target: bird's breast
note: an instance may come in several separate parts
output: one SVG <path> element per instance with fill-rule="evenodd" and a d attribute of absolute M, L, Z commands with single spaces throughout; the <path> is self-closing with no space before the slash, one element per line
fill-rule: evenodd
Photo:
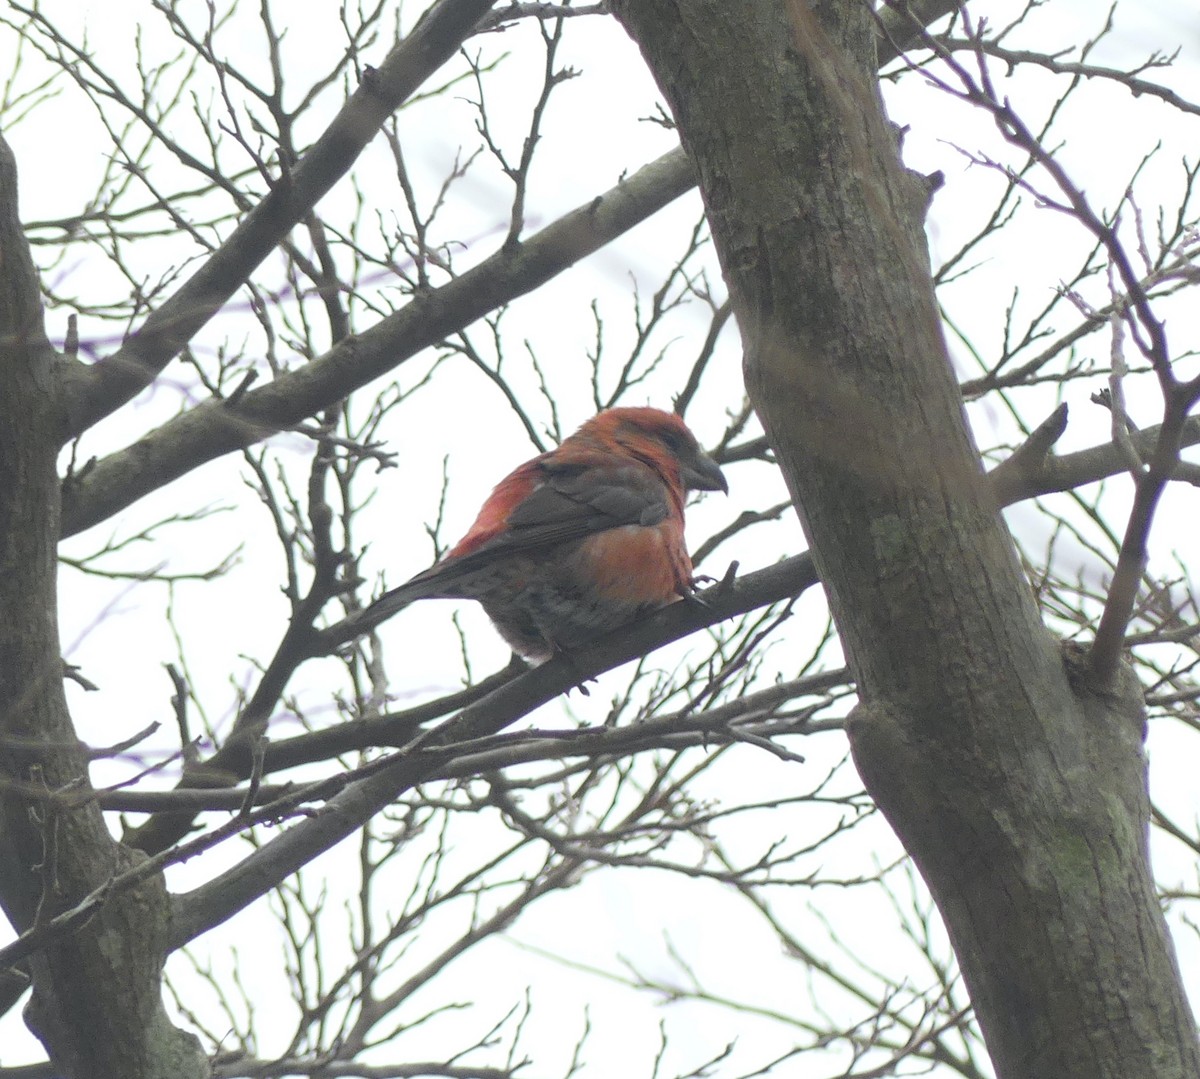
<path fill-rule="evenodd" d="M 588 581 L 597 594 L 614 603 L 633 607 L 660 606 L 677 598 L 691 579 L 691 565 L 683 542 L 682 529 L 670 518 L 653 527 L 625 526 L 608 530 L 582 540 L 571 558 L 573 572 L 579 579 Z"/>

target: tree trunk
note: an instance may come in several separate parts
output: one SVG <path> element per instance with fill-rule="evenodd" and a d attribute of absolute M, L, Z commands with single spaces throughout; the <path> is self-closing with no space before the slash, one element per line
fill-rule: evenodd
<path fill-rule="evenodd" d="M 18 933 L 67 910 L 141 856 L 122 847 L 111 838 L 97 805 L 88 799 L 87 756 L 74 734 L 65 699 L 56 614 L 56 585 L 59 491 L 56 460 L 65 424 L 59 390 L 61 364 L 44 333 L 38 284 L 16 210 L 16 171 L 9 146 L 0 138 L 0 612 L 0 895 L 0 905 Z M 140 887 L 112 897 L 92 920 L 70 936 L 36 953 L 29 962 L 33 991 L 25 1018 L 45 1045 L 56 1072 L 67 1079 L 120 1076 L 124 1079 L 187 1079 L 209 1073 L 197 1039 L 174 1028 L 163 1010 L 160 979 L 169 925 L 168 899 L 160 877 Z"/>
<path fill-rule="evenodd" d="M 863 700 L 850 722 L 851 747 L 864 782 L 922 871 L 947 925 L 995 1066 L 1002 1079 L 1186 1078 L 1200 1075 L 1197 1035 L 1149 872 L 1143 706 L 1132 675 L 1117 689 L 1088 686 L 1079 666 L 1044 629 L 970 437 L 939 327 L 921 224 L 927 191 L 901 167 L 874 78 L 874 23 L 862 1 L 617 0 L 617 14 L 637 42 L 669 102 L 693 161 L 742 332 L 747 383 L 798 508 Z"/>

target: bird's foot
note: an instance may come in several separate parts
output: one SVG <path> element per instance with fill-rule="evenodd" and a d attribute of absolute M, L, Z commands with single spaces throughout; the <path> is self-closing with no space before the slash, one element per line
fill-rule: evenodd
<path fill-rule="evenodd" d="M 578 689 L 583 696 L 591 696 L 586 683 L 596 681 L 595 677 L 585 674 L 578 665 L 570 652 L 555 644 L 552 658 L 561 662 L 571 674 L 574 684 L 565 692 L 570 693 L 572 689 Z"/>

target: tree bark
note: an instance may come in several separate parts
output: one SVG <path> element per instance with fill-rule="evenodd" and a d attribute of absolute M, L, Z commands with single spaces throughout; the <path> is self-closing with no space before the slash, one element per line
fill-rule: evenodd
<path fill-rule="evenodd" d="M 862 697 L 848 730 L 863 780 L 921 870 L 947 925 L 999 1077 L 1184 1079 L 1200 1074 L 1196 1033 L 1150 873 L 1142 698 L 1132 675 L 1115 691 L 1087 685 L 1080 666 L 1044 629 L 970 437 L 939 327 L 922 227 L 927 187 L 902 168 L 875 81 L 874 23 L 862 0 L 766 0 L 752 5 L 713 0 L 617 0 L 617 14 L 637 42 L 669 103 L 692 159 L 743 337 L 747 386 L 789 483 Z"/>
<path fill-rule="evenodd" d="M 112 840 L 96 803 L 79 798 L 89 792 L 86 753 L 74 734 L 65 699 L 56 614 L 56 582 L 59 503 L 56 457 L 67 424 L 61 398 L 60 361 L 44 333 L 38 283 L 16 210 L 16 169 L 9 146 L 0 138 L 0 611 L 0 903 L 18 933 L 65 911 L 140 857 Z M 29 961 L 33 993 L 26 1011 L 26 1021 L 43 1042 L 57 1073 L 68 1079 L 119 1076 L 125 1079 L 187 1079 L 209 1074 L 198 1040 L 171 1026 L 161 1003 L 161 971 L 170 922 L 167 898 L 161 877 L 106 902 L 100 914 L 76 933 L 40 951 Z"/>

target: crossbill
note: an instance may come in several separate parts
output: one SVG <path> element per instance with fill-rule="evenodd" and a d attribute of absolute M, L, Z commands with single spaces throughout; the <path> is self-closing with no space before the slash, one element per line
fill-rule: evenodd
<path fill-rule="evenodd" d="M 427 598 L 467 598 L 479 601 L 507 644 L 527 659 L 538 663 L 692 593 L 696 585 L 684 536 L 684 505 L 688 490 L 729 491 L 723 474 L 679 416 L 648 407 L 617 407 L 599 413 L 556 448 L 521 465 L 497 484 L 465 536 L 433 566 L 380 597 L 355 620 L 363 627 L 373 626 L 415 600 Z"/>

